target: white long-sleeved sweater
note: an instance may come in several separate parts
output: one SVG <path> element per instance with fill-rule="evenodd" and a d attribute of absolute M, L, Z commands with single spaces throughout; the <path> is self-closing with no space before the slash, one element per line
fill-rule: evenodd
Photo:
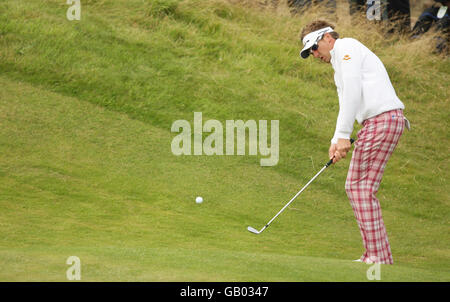
<path fill-rule="evenodd" d="M 331 55 L 331 63 L 335 71 L 334 79 L 337 87 L 339 102 L 339 112 L 337 120 L 335 132 L 331 142 L 335 144 L 339 138 L 349 139 L 352 132 L 355 119 L 361 124 L 364 120 L 390 110 L 399 109 L 404 109 L 404 105 L 397 96 L 389 78 L 388 74 L 381 60 L 370 50 L 357 40 L 350 38 L 336 39 L 333 49 L 330 51 Z"/>

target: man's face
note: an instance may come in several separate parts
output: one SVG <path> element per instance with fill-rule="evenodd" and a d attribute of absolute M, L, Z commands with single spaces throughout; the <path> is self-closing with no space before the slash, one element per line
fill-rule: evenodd
<path fill-rule="evenodd" d="M 318 46 L 317 50 L 311 50 L 311 52 L 314 57 L 319 59 L 326 63 L 330 63 L 331 58 L 331 54 L 330 52 L 333 48 L 334 44 L 334 40 L 329 34 L 325 34 L 323 38 L 318 42 Z"/>

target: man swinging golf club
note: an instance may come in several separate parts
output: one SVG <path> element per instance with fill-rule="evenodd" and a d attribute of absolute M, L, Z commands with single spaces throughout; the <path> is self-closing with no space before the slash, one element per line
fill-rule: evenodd
<path fill-rule="evenodd" d="M 305 59 L 310 55 L 327 63 L 331 63 L 335 72 L 334 78 L 337 88 L 339 103 L 339 111 L 335 130 L 329 150 L 330 159 L 335 163 L 344 158 L 351 147 L 350 139 L 355 119 L 364 126 L 358 133 L 345 185 L 345 189 L 354 212 L 361 234 L 365 251 L 361 258 L 355 261 L 369 263 L 394 264 L 379 202 L 376 196 L 387 161 L 394 150 L 404 129 L 405 123 L 409 130 L 409 122 L 403 115 L 404 105 L 397 96 L 391 83 L 384 65 L 376 55 L 357 40 L 350 38 L 339 38 L 339 34 L 334 31 L 334 26 L 325 21 L 318 20 L 306 25 L 301 32 L 301 38 L 304 46 L 300 53 L 301 57 Z"/>

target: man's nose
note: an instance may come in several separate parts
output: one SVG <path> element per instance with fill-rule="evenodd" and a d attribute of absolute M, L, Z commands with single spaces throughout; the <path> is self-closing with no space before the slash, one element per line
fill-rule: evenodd
<path fill-rule="evenodd" d="M 312 53 L 315 58 L 318 58 L 319 56 L 318 50 L 312 50 Z"/>

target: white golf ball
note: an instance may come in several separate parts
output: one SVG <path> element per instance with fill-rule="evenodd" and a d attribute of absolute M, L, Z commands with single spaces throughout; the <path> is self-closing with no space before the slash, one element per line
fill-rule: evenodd
<path fill-rule="evenodd" d="M 197 196 L 195 201 L 197 201 L 195 202 L 199 204 L 203 202 L 203 198 L 199 196 L 198 198 Z"/>

